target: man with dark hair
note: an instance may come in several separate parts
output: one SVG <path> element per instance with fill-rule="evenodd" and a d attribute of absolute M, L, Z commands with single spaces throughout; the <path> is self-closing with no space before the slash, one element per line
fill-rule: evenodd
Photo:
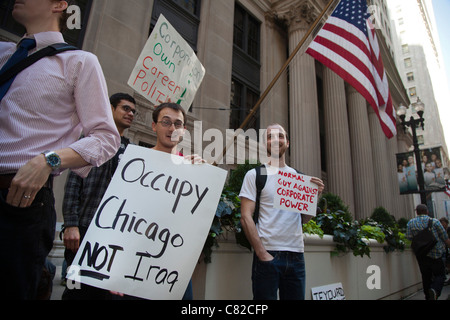
<path fill-rule="evenodd" d="M 73 168 L 80 176 L 86 176 L 92 167 L 99 166 L 114 156 L 119 146 L 120 139 L 109 108 L 106 82 L 99 62 L 93 54 L 80 50 L 74 50 L 43 58 L 22 71 L 0 86 L 0 272 L 4 277 L 1 290 L 1 298 L 14 299 L 35 299 L 45 260 L 53 245 L 56 217 L 52 187 L 52 178 L 66 169 Z M 68 6 L 67 1 L 42 0 L 17 0 L 12 11 L 13 18 L 25 27 L 27 33 L 18 43 L 0 42 L 0 74 L 5 74 L 29 55 L 50 45 L 64 42 L 60 29 L 60 22 Z M 78 139 L 83 129 L 85 134 L 85 139 Z"/>
<path fill-rule="evenodd" d="M 118 151 L 114 157 L 98 168 L 93 168 L 88 176 L 83 179 L 71 171 L 66 182 L 63 206 L 64 227 L 63 238 L 64 244 L 66 248 L 65 253 L 65 258 L 68 265 L 72 263 L 75 256 L 101 201 L 107 189 L 122 156 L 130 142 L 128 138 L 124 137 L 124 133 L 132 124 L 136 111 L 136 103 L 134 98 L 128 94 L 118 93 L 110 97 L 111 108 L 114 120 L 121 137 L 121 145 Z M 81 284 L 81 289 L 71 289 L 67 287 L 63 295 L 63 300 L 103 300 L 111 297 L 108 291 Z"/>
<path fill-rule="evenodd" d="M 436 245 L 432 248 L 428 254 L 424 257 L 416 256 L 422 277 L 423 289 L 426 300 L 437 300 L 441 293 L 445 279 L 445 271 L 444 256 L 446 252 L 445 244 L 450 247 L 450 240 L 446 231 L 438 220 L 430 217 L 429 215 L 428 206 L 421 204 L 416 207 L 417 217 L 408 222 L 406 236 L 410 241 L 421 231 L 428 227 L 428 226 L 431 221 L 431 230 L 434 237 L 437 241 Z"/>
<path fill-rule="evenodd" d="M 183 108 L 179 105 L 175 103 L 164 103 L 155 108 L 152 116 L 153 120 L 152 127 L 153 131 L 157 133 L 157 143 L 154 149 L 156 150 L 173 154 L 178 154 L 178 150 L 177 147 L 180 142 L 181 137 L 184 135 L 185 130 L 186 114 Z"/>

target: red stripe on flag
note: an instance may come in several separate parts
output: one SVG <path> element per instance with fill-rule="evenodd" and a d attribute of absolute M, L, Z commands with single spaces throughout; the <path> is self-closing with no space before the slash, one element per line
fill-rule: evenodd
<path fill-rule="evenodd" d="M 362 13 L 368 6 L 363 2 L 358 2 L 347 0 L 342 0 L 335 11 L 325 24 L 312 43 L 317 45 L 310 46 L 306 52 L 336 73 L 356 89 L 369 103 L 377 114 L 383 131 L 387 137 L 391 138 L 396 135 L 396 121 L 395 110 L 393 106 L 380 49 L 375 31 L 371 25 L 370 20 L 366 19 Z M 342 61 L 353 67 L 346 71 L 346 66 L 341 66 Z M 349 12 L 353 12 L 353 17 Z"/>

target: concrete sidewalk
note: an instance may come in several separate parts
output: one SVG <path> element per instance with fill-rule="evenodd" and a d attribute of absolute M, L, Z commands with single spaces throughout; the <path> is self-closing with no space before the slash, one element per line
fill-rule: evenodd
<path fill-rule="evenodd" d="M 450 285 L 444 285 L 440 296 L 438 300 L 450 300 Z M 416 293 L 404 299 L 405 300 L 425 300 L 425 298 L 423 290 L 421 290 Z"/>

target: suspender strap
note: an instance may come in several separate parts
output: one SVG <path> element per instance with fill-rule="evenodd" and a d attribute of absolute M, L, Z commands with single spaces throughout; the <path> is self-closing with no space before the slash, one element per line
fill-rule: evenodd
<path fill-rule="evenodd" d="M 256 225 L 257 223 L 259 218 L 260 208 L 260 198 L 262 190 L 264 187 L 266 183 L 267 179 L 267 171 L 266 167 L 263 165 L 255 168 L 256 172 L 256 184 L 257 192 L 255 206 L 255 210 L 253 215 L 253 219 Z"/>
<path fill-rule="evenodd" d="M 0 77 L 0 85 L 2 85 L 25 69 L 33 64 L 39 60 L 47 56 L 53 56 L 59 53 L 70 50 L 77 50 L 79 49 L 66 43 L 58 43 L 49 46 L 36 52 L 4 72 Z"/>

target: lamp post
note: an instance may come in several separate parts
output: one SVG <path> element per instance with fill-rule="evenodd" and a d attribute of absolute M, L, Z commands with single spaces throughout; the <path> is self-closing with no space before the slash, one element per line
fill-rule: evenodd
<path fill-rule="evenodd" d="M 423 116 L 425 107 L 424 103 L 418 98 L 414 106 L 416 112 L 419 117 L 418 119 L 414 117 L 414 115 L 411 116 L 409 121 L 406 121 L 406 114 L 407 108 L 401 104 L 398 110 L 397 114 L 401 120 L 401 124 L 405 132 L 407 127 L 410 127 L 413 135 L 413 143 L 417 169 L 419 190 L 421 199 L 421 204 L 427 205 L 427 193 L 425 187 L 424 175 L 421 164 L 419 144 L 418 141 L 416 129 L 420 127 L 424 130 L 424 120 Z"/>

